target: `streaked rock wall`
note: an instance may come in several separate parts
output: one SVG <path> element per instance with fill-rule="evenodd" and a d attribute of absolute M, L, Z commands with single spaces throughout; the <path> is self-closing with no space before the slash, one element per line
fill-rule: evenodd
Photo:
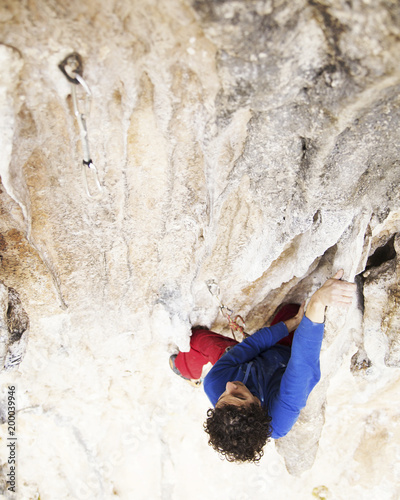
<path fill-rule="evenodd" d="M 370 477 L 369 441 L 389 451 L 388 434 L 370 431 L 375 424 L 398 436 L 398 410 L 380 391 L 393 393 L 399 381 L 398 248 L 400 193 L 400 7 L 398 1 L 205 1 L 73 1 L 65 4 L 51 0 L 20 3 L 4 0 L 1 5 L 0 157 L 0 281 L 17 292 L 30 323 L 30 337 L 24 360 L 16 371 L 2 374 L 4 388 L 11 380 L 19 388 L 19 429 L 27 444 L 20 444 L 20 492 L 49 498 L 187 498 L 188 455 L 203 474 L 208 474 L 210 486 L 198 486 L 198 497 L 214 498 L 224 490 L 227 498 L 250 498 L 253 487 L 285 497 L 295 488 L 299 499 L 331 494 L 333 498 L 366 497 L 374 491 L 390 499 L 400 472 L 393 467 L 382 477 L 359 484 L 356 477 Z M 221 300 L 243 316 L 250 333 L 263 325 L 283 301 L 302 301 L 339 268 L 360 286 L 358 300 L 350 311 L 329 311 L 321 361 L 323 376 L 294 430 L 276 444 L 286 466 L 271 444 L 259 471 L 222 464 L 208 449 L 200 426 L 207 404 L 204 396 L 185 387 L 169 371 L 166 361 L 175 348 L 188 349 L 191 324 L 202 324 L 229 333 L 204 282 L 215 279 L 221 290 Z M 87 121 L 91 151 L 105 193 L 99 201 L 87 199 L 81 174 L 82 147 L 73 111 L 70 86 L 57 65 L 73 50 L 83 56 L 83 75 L 92 92 L 92 112 Z M 348 459 L 327 467 L 331 451 Z M 392 241 L 392 251 L 380 257 L 375 252 Z M 37 466 L 40 455 L 51 474 L 45 475 Z M 345 437 L 353 424 L 358 426 L 352 441 Z M 337 389 L 342 380 L 353 391 Z M 252 486 L 244 486 L 251 470 Z M 390 455 L 399 448 L 390 443 Z"/>

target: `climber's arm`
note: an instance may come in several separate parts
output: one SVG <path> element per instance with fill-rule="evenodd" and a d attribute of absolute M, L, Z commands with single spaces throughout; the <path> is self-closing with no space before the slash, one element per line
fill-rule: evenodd
<path fill-rule="evenodd" d="M 336 304 L 347 306 L 352 302 L 356 286 L 352 283 L 341 282 L 340 278 L 344 275 L 342 269 L 332 278 L 327 281 L 311 298 L 305 315 L 294 335 L 290 360 L 282 377 L 279 390 L 270 403 L 269 411 L 272 418 L 273 436 L 276 439 L 287 434 L 298 418 L 300 411 L 306 404 L 308 396 L 320 378 L 320 365 L 319 360 L 324 328 L 324 316 L 326 306 Z"/>

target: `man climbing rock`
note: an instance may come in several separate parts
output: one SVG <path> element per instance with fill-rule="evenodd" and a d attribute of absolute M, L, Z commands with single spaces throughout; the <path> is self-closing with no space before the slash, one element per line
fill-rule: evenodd
<path fill-rule="evenodd" d="M 176 373 L 194 383 L 198 382 L 203 365 L 210 361 L 215 364 L 204 380 L 204 389 L 214 407 L 208 410 L 204 427 L 209 436 L 209 444 L 229 461 L 244 462 L 258 462 L 263 454 L 263 447 L 270 437 L 277 439 L 286 435 L 295 423 L 301 410 L 306 404 L 308 396 L 320 378 L 319 359 L 324 330 L 325 307 L 330 305 L 349 306 L 352 302 L 357 285 L 341 280 L 344 270 L 340 270 L 312 295 L 304 316 L 304 303 L 300 307 L 292 304 L 282 307 L 274 319 L 271 326 L 259 330 L 240 343 L 205 329 L 194 329 L 191 339 L 191 348 L 189 352 L 171 356 L 170 365 Z"/>

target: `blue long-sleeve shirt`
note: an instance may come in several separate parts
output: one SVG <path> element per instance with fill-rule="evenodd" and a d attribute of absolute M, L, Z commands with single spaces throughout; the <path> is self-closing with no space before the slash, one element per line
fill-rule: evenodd
<path fill-rule="evenodd" d="M 282 322 L 268 328 L 262 328 L 240 343 L 236 345 L 219 359 L 204 379 L 204 389 L 214 407 L 223 392 L 228 381 L 240 381 L 244 383 L 253 395 L 260 399 L 262 406 L 266 408 L 272 420 L 272 438 L 277 439 L 286 435 L 290 430 L 298 418 L 300 411 L 306 404 L 308 396 L 320 378 L 320 366 L 319 359 L 324 330 L 324 324 L 314 323 L 304 316 L 294 335 L 292 348 L 275 343 L 289 334 L 286 325 Z"/>

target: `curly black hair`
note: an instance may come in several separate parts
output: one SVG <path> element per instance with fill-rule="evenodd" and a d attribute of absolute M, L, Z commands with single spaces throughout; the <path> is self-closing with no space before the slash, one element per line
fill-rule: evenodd
<path fill-rule="evenodd" d="M 257 463 L 262 457 L 264 453 L 262 449 L 271 436 L 272 428 L 270 424 L 271 418 L 268 414 L 266 409 L 256 403 L 244 406 L 226 405 L 212 409 L 211 407 L 207 412 L 207 419 L 204 423 L 204 427 L 205 431 L 209 436 L 208 444 L 224 457 L 230 462 L 248 462 Z"/>

